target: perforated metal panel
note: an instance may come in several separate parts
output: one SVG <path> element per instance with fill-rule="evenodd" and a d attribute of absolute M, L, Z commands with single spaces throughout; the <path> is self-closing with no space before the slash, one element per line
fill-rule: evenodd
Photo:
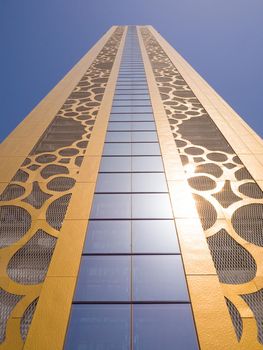
<path fill-rule="evenodd" d="M 232 190 L 231 185 L 229 180 L 226 180 L 222 190 L 221 190 L 215 194 L 212 194 L 213 197 L 216 198 L 223 208 L 227 208 L 228 207 L 232 204 L 242 200 L 242 198 L 238 197 Z"/>
<path fill-rule="evenodd" d="M 19 185 L 13 184 L 9 184 L 11 185 L 8 185 L 0 196 L 0 201 L 8 201 L 19 197 L 23 195 L 25 191 L 25 188 Z"/>
<path fill-rule="evenodd" d="M 240 207 L 236 210 L 232 216 L 231 222 L 236 232 L 243 238 L 249 242 L 259 246 L 263 246 L 263 204 L 251 204 Z"/>
<path fill-rule="evenodd" d="M 13 205 L 8 206 L 1 206 L 0 209 L 0 247 L 2 248 L 10 245 L 22 238 L 25 233 L 27 232 L 31 225 L 31 215 L 23 208 Z"/>
<path fill-rule="evenodd" d="M 29 196 L 22 200 L 25 202 L 31 204 L 33 207 L 38 209 L 42 207 L 42 206 L 45 202 L 47 200 L 51 197 L 53 196 L 42 191 L 37 181 L 35 181 L 34 183 L 33 181 L 33 186 L 32 191 Z"/>
<path fill-rule="evenodd" d="M 15 175 L 12 179 L 12 181 L 17 182 L 15 181 L 20 182 L 25 182 L 27 181 L 29 176 L 28 173 L 27 173 L 24 171 L 20 169 L 19 169 Z"/>
<path fill-rule="evenodd" d="M 239 187 L 239 191 L 245 195 L 251 198 L 254 198 L 259 199 L 263 198 L 263 193 L 259 186 L 255 183 L 249 182 L 251 183 L 247 183 L 243 184 Z"/>
<path fill-rule="evenodd" d="M 6 331 L 6 324 L 8 319 L 10 315 L 17 303 L 21 300 L 22 296 L 12 294 L 7 292 L 0 288 L 0 343 L 4 342 Z"/>
<path fill-rule="evenodd" d="M 254 259 L 249 252 L 240 245 L 228 234 L 226 230 L 222 229 L 219 232 L 212 236 L 207 238 L 208 245 L 217 271 L 220 282 L 230 284 L 240 284 L 248 282 L 254 278 L 256 274 L 257 267 Z"/>
<path fill-rule="evenodd" d="M 66 167 L 58 165 L 47 165 L 41 172 L 41 176 L 45 179 L 46 179 L 52 176 L 59 174 L 69 174 L 69 170 Z"/>
<path fill-rule="evenodd" d="M 240 314 L 235 306 L 229 299 L 225 298 L 226 302 L 230 315 L 235 331 L 238 341 L 241 339 L 243 331 L 243 322 L 241 317 Z"/>
<path fill-rule="evenodd" d="M 217 213 L 212 204 L 211 204 L 201 196 L 195 194 L 193 196 L 196 203 L 197 210 L 202 224 L 204 230 L 208 229 L 213 226 L 216 221 L 217 217 Z"/>
<path fill-rule="evenodd" d="M 7 272 L 10 278 L 16 282 L 22 284 L 37 284 L 43 282 L 45 278 L 47 271 L 49 265 L 52 257 L 56 242 L 56 238 L 49 235 L 43 230 L 38 230 L 30 240 L 20 249 L 14 255 L 9 262 L 7 269 Z"/>
<path fill-rule="evenodd" d="M 57 191 L 66 191 L 72 188 L 74 185 L 76 181 L 75 179 L 67 177 L 57 177 L 53 179 L 47 184 L 47 188 L 50 190 Z"/>
<path fill-rule="evenodd" d="M 38 298 L 37 298 L 28 306 L 24 313 L 20 323 L 20 332 L 22 340 L 25 341 L 31 324 L 36 307 L 37 306 Z"/>
<path fill-rule="evenodd" d="M 46 220 L 50 226 L 56 229 L 56 230 L 60 230 L 64 219 L 71 195 L 72 194 L 68 194 L 68 195 L 63 196 L 52 202 L 49 206 L 46 213 Z"/>
<path fill-rule="evenodd" d="M 260 290 L 254 293 L 243 295 L 241 295 L 241 296 L 249 306 L 253 312 L 257 323 L 258 331 L 258 339 L 261 344 L 263 344 L 263 302 L 262 304 L 263 296 L 263 289 L 260 289 Z"/>

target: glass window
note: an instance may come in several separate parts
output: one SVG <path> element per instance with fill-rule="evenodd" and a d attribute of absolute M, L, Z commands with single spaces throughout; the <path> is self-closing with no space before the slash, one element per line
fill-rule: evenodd
<path fill-rule="evenodd" d="M 100 167 L 100 172 L 131 172 L 131 157 L 103 157 L 101 158 Z"/>
<path fill-rule="evenodd" d="M 130 114 L 113 114 L 112 116 L 111 114 L 109 121 L 112 122 L 130 122 L 134 119 L 132 119 L 132 115 Z"/>
<path fill-rule="evenodd" d="M 103 155 L 115 156 L 120 155 L 120 156 L 124 155 L 131 155 L 131 144 L 129 143 L 106 143 L 104 144 Z"/>
<path fill-rule="evenodd" d="M 95 192 L 98 193 L 100 192 L 104 193 L 121 192 L 131 192 L 131 174 L 117 174 L 119 173 L 113 174 L 102 173 L 98 175 Z"/>
<path fill-rule="evenodd" d="M 116 95 L 123 94 L 138 94 L 136 93 L 143 94 L 148 94 L 148 89 L 147 87 L 143 88 L 139 87 L 129 88 L 123 88 L 117 87 L 116 91 L 115 89 L 115 93 Z"/>
<path fill-rule="evenodd" d="M 102 254 L 113 253 L 131 253 L 131 222 L 126 220 L 122 221 L 118 221 L 116 220 L 112 221 L 108 220 L 101 220 L 99 221 L 90 221 L 88 226 L 84 248 L 83 253 L 85 254 L 98 253 Z"/>
<path fill-rule="evenodd" d="M 131 194 L 95 194 L 93 200 L 92 208 L 90 218 L 93 219 L 131 219 Z"/>
<path fill-rule="evenodd" d="M 133 174 L 132 175 L 132 192 L 167 192 L 167 186 L 166 179 L 164 173 L 135 173 Z"/>
<path fill-rule="evenodd" d="M 155 254 L 162 253 L 180 253 L 175 226 L 173 220 L 133 220 L 132 223 L 132 253 L 151 253 Z"/>
<path fill-rule="evenodd" d="M 173 219 L 173 216 L 170 203 L 170 199 L 168 194 L 132 194 L 132 217 L 140 219 Z"/>
<path fill-rule="evenodd" d="M 181 257 L 178 255 L 140 255 L 132 257 L 133 285 L 133 299 L 136 301 L 165 301 L 188 302 L 189 300 L 188 293 L 186 285 L 185 276 L 182 264 Z"/>
<path fill-rule="evenodd" d="M 147 94 L 123 94 L 121 95 L 115 95 L 114 100 L 144 100 L 149 99 L 149 95 Z"/>
<path fill-rule="evenodd" d="M 184 350 L 199 350 L 195 329 L 190 304 L 169 304 L 167 305 L 134 305 L 133 320 L 134 318 L 133 336 L 134 340 L 133 347 L 134 350 L 169 350 L 173 349 Z"/>
<path fill-rule="evenodd" d="M 147 113 L 147 112 L 151 113 L 152 111 L 152 107 L 150 106 L 125 106 L 127 107 L 121 106 L 113 106 L 112 108 L 112 112 L 119 113 L 126 113 L 124 112 L 131 113 Z"/>
<path fill-rule="evenodd" d="M 107 132 L 106 137 L 106 142 L 131 142 L 131 132 Z"/>
<path fill-rule="evenodd" d="M 134 114 L 132 120 L 133 121 L 135 122 L 152 121 L 154 122 L 154 119 L 152 114 L 150 113 L 146 113 L 148 114 L 141 114 L 143 115 L 138 114 Z"/>
<path fill-rule="evenodd" d="M 82 256 L 79 274 L 74 298 L 74 302 L 101 301 L 130 301 L 130 288 L 131 258 L 128 256 Z"/>
<path fill-rule="evenodd" d="M 64 350 L 82 350 L 109 349 L 107 350 L 116 349 L 121 349 L 125 350 L 130 348 L 130 305 L 87 305 L 73 305 L 72 308 L 69 326 L 65 344 Z"/>
<path fill-rule="evenodd" d="M 114 108 L 116 106 L 151 106 L 151 104 L 150 100 L 146 99 L 142 100 L 132 99 L 129 99 L 125 100 L 115 100 L 114 99 L 113 104 Z"/>
<path fill-rule="evenodd" d="M 133 143 L 132 146 L 132 155 L 159 155 L 161 154 L 159 144 L 157 143 Z"/>
<path fill-rule="evenodd" d="M 132 129 L 132 125 L 131 122 L 109 122 L 108 127 L 108 131 L 130 131 Z"/>
<path fill-rule="evenodd" d="M 131 158 L 132 166 L 132 171 L 135 172 L 143 172 L 150 171 L 148 172 L 159 171 L 164 171 L 163 166 L 162 158 L 159 156 L 151 156 L 147 157 L 141 156 L 136 156 Z"/>
<path fill-rule="evenodd" d="M 133 122 L 131 126 L 132 126 L 132 130 L 140 131 L 140 130 L 144 131 L 142 130 L 156 130 L 155 123 L 150 121 L 151 122 L 146 122 L 140 121 L 142 122 Z"/>
<path fill-rule="evenodd" d="M 149 131 L 145 132 L 139 131 L 140 132 L 133 131 L 131 135 L 132 139 L 132 142 L 158 142 L 158 140 L 157 133 L 154 131 Z"/>

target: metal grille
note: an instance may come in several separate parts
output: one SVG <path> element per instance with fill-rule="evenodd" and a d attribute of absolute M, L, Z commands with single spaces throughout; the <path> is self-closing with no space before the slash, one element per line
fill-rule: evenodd
<path fill-rule="evenodd" d="M 28 284 L 37 284 L 43 282 L 45 278 L 47 271 L 49 265 L 52 257 L 56 242 L 56 238 L 49 235 L 43 230 L 38 230 L 30 240 L 20 249 L 14 255 L 9 262 L 7 269 L 7 273 L 11 279 L 18 283 L 27 285 Z"/>
<path fill-rule="evenodd" d="M 5 201 L 12 200 L 21 196 L 25 193 L 25 188 L 21 186 L 15 184 L 11 184 L 9 185 L 8 185 L 0 196 L 0 201 Z"/>
<path fill-rule="evenodd" d="M 207 163 L 205 164 L 204 164 L 196 166 L 195 171 L 195 173 L 205 173 L 210 174 L 218 178 L 222 176 L 223 172 L 223 170 L 217 165 L 213 163 Z"/>
<path fill-rule="evenodd" d="M 56 229 L 56 230 L 60 230 L 64 219 L 71 195 L 72 194 L 68 194 L 66 195 L 61 197 L 56 200 L 50 204 L 47 210 L 46 215 L 46 220 L 50 226 Z"/>
<path fill-rule="evenodd" d="M 239 188 L 239 191 L 245 195 L 251 198 L 254 198 L 259 199 L 263 198 L 263 193 L 259 186 L 255 183 L 244 183 L 246 184 L 242 184 Z"/>
<path fill-rule="evenodd" d="M 69 172 L 69 171 L 66 167 L 58 165 L 47 165 L 41 172 L 41 176 L 45 179 L 46 179 L 54 175 L 61 174 L 68 174 Z"/>
<path fill-rule="evenodd" d="M 45 154 L 38 156 L 36 159 L 37 162 L 42 163 L 50 163 L 56 160 L 57 157 L 55 155 L 51 154 Z"/>
<path fill-rule="evenodd" d="M 29 166 L 26 168 L 30 170 L 33 171 L 37 170 L 40 166 L 41 165 L 33 164 Z"/>
<path fill-rule="evenodd" d="M 17 182 L 15 181 L 22 182 L 26 182 L 28 180 L 29 176 L 29 174 L 24 171 L 20 169 L 16 172 L 16 173 L 14 177 L 13 176 L 12 181 Z"/>
<path fill-rule="evenodd" d="M 45 201 L 51 197 L 53 196 L 42 191 L 37 181 L 36 181 L 32 184 L 33 186 L 32 191 L 29 196 L 24 199 L 23 198 L 23 202 L 29 203 L 29 204 L 38 209 L 41 208 Z"/>
<path fill-rule="evenodd" d="M 258 331 L 258 340 L 262 345 L 263 343 L 263 306 L 262 302 L 263 298 L 263 288 L 258 291 L 250 294 L 241 295 L 241 296 L 249 306 L 253 312 L 257 323 Z"/>
<path fill-rule="evenodd" d="M 193 196 L 196 203 L 196 207 L 202 224 L 204 230 L 206 230 L 213 226 L 216 221 L 217 217 L 217 215 L 216 211 L 211 203 L 206 200 L 201 196 L 194 194 Z"/>
<path fill-rule="evenodd" d="M 253 180 L 253 179 L 250 174 L 245 167 L 242 167 L 242 168 L 238 170 L 235 172 L 235 176 L 237 180 L 244 180 L 248 179 L 249 180 Z"/>
<path fill-rule="evenodd" d="M 1 343 L 5 340 L 6 328 L 6 324 L 8 319 L 10 315 L 17 303 L 21 300 L 22 296 L 11 294 L 7 292 L 0 288 L 0 343 Z"/>
<path fill-rule="evenodd" d="M 209 153 L 207 156 L 208 159 L 218 162 L 223 162 L 227 160 L 227 156 L 225 154 L 217 152 L 211 152 L 213 153 Z"/>
<path fill-rule="evenodd" d="M 66 191 L 72 188 L 74 185 L 76 181 L 75 179 L 67 177 L 57 177 L 53 179 L 47 184 L 47 188 L 50 190 L 57 191 Z"/>
<path fill-rule="evenodd" d="M 232 191 L 230 181 L 228 180 L 226 180 L 223 188 L 222 189 L 222 190 L 215 194 L 212 194 L 213 197 L 216 198 L 223 208 L 227 208 L 228 207 L 232 204 L 238 201 L 243 200 L 239 197 Z"/>
<path fill-rule="evenodd" d="M 229 235 L 225 229 L 221 229 L 220 231 L 212 236 L 207 238 L 208 245 L 219 277 L 220 282 L 230 284 L 240 284 L 245 283 L 251 280 L 255 277 L 257 268 L 256 269 L 256 264 L 254 259 L 247 250 L 240 245 Z"/>
<path fill-rule="evenodd" d="M 238 341 L 241 339 L 243 331 L 243 322 L 241 317 L 240 314 L 235 306 L 229 299 L 225 298 L 226 302 L 231 318 L 235 331 Z"/>
<path fill-rule="evenodd" d="M 78 149 L 72 148 L 66 148 L 68 149 L 63 149 L 58 153 L 62 156 L 67 156 L 65 157 L 72 156 L 73 156 L 79 153 Z"/>
<path fill-rule="evenodd" d="M 31 324 L 36 307 L 38 302 L 38 298 L 37 298 L 28 306 L 24 313 L 20 323 L 20 332 L 22 340 L 25 341 L 28 333 L 29 328 Z"/>
<path fill-rule="evenodd" d="M 0 209 L 0 247 L 2 248 L 10 245 L 22 238 L 29 229 L 31 225 L 31 215 L 24 209 L 20 207 L 11 205 L 7 206 L 1 206 Z"/>
<path fill-rule="evenodd" d="M 73 119 L 66 119 L 57 115 L 53 121 L 31 152 L 31 155 L 41 153 L 54 151 L 62 147 L 70 146 L 74 142 L 82 138 L 82 136 L 85 132 L 85 127 L 78 122 Z"/>
<path fill-rule="evenodd" d="M 216 182 L 210 178 L 206 176 L 197 176 L 195 177 L 189 178 L 188 181 L 191 187 L 192 187 L 197 190 L 203 191 L 210 190 L 214 189 L 216 186 Z"/>
<path fill-rule="evenodd" d="M 81 165 L 83 160 L 83 156 L 79 156 L 77 158 L 76 156 L 75 162 L 75 166 L 76 164 L 79 168 Z"/>
<path fill-rule="evenodd" d="M 263 204 L 251 204 L 240 207 L 236 210 L 232 216 L 231 222 L 236 232 L 243 238 L 249 242 L 259 246 L 263 246 Z"/>

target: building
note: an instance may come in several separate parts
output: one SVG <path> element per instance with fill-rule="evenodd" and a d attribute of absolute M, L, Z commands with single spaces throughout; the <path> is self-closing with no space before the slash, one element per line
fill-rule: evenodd
<path fill-rule="evenodd" d="M 263 142 L 249 127 L 151 26 L 111 27 L 101 39 L 8 137 L 1 145 L 1 202 L 0 207 L 1 229 L 0 349 L 17 350 L 96 350 L 141 350 L 200 349 L 204 350 L 263 349 L 263 264 L 262 260 L 263 166 Z"/>

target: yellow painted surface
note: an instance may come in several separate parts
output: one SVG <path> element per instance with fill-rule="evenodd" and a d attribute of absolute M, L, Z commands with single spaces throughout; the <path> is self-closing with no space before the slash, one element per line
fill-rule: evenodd
<path fill-rule="evenodd" d="M 126 33 L 125 29 L 111 73 L 101 104 L 82 165 L 79 172 L 76 176 L 77 181 L 73 189 L 72 197 L 63 224 L 46 279 L 44 283 L 39 302 L 25 345 L 25 350 L 48 350 L 46 349 L 62 350 L 69 318 L 73 295 L 79 268 L 92 202 L 106 131 L 118 72 Z"/>

